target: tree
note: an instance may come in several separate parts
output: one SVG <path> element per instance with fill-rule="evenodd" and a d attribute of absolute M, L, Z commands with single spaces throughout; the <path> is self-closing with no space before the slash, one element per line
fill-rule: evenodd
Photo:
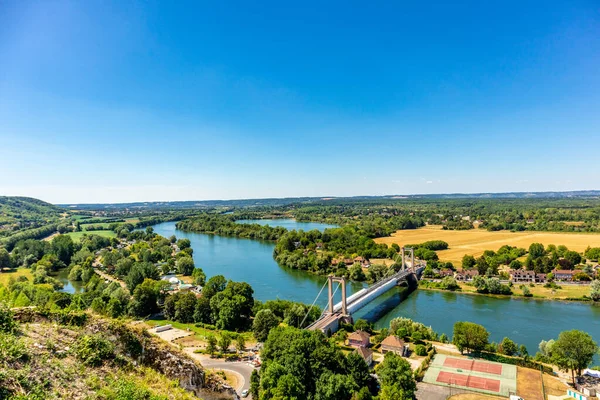
<path fill-rule="evenodd" d="M 337 374 L 327 371 L 321 375 L 317 382 L 314 400 L 330 400 L 349 399 L 354 391 L 358 388 L 356 382 L 354 382 L 351 376 L 341 374 Z"/>
<path fill-rule="evenodd" d="M 230 345 L 231 345 L 232 340 L 229 334 L 223 332 L 218 342 L 218 344 L 220 348 L 222 353 L 227 353 Z"/>
<path fill-rule="evenodd" d="M 235 344 L 236 350 L 239 352 L 244 352 L 246 349 L 245 344 L 245 340 L 243 336 L 241 334 L 237 336 Z"/>
<path fill-rule="evenodd" d="M 580 254 L 574 251 L 566 251 L 564 255 L 564 258 L 569 261 L 572 265 L 577 265 L 581 262 L 582 258 Z"/>
<path fill-rule="evenodd" d="M 191 242 L 189 239 L 185 238 L 177 240 L 177 246 L 178 246 L 180 250 L 183 250 L 191 247 Z"/>
<path fill-rule="evenodd" d="M 600 280 L 595 279 L 590 285 L 590 296 L 593 301 L 600 301 Z"/>
<path fill-rule="evenodd" d="M 583 369 L 587 368 L 592 361 L 594 356 L 598 351 L 598 347 L 596 343 L 589 334 L 578 330 L 565 331 L 560 333 L 558 338 L 552 346 L 552 352 L 551 361 L 562 370 L 567 372 L 571 369 L 573 384 L 575 373 L 580 376 Z"/>
<path fill-rule="evenodd" d="M 273 313 L 270 309 L 263 309 L 258 312 L 255 317 L 253 322 L 252 329 L 254 335 L 257 341 L 262 342 L 266 340 L 271 329 L 276 327 L 279 323 L 278 319 Z"/>
<path fill-rule="evenodd" d="M 213 297 L 216 294 L 224 290 L 227 284 L 227 281 L 223 275 L 217 275 L 210 278 L 204 287 L 202 291 L 203 296 L 207 297 L 209 299 Z"/>
<path fill-rule="evenodd" d="M 488 343 L 489 334 L 483 326 L 470 322 L 460 321 L 454 324 L 453 339 L 453 344 L 457 346 L 458 349 L 462 354 L 465 349 L 468 353 L 470 349 L 475 352 L 483 350 Z"/>
<path fill-rule="evenodd" d="M 355 352 L 351 352 L 347 357 L 348 365 L 348 371 L 350 375 L 353 379 L 353 381 L 357 383 L 359 387 L 363 387 L 367 386 L 370 380 L 370 371 L 368 366 L 363 358 L 359 354 Z"/>
<path fill-rule="evenodd" d="M 3 248 L 0 248 L 0 274 L 4 268 L 9 269 L 11 266 L 10 258 L 9 254 L 7 250 Z"/>
<path fill-rule="evenodd" d="M 194 314 L 197 300 L 195 294 L 187 292 L 189 293 L 183 293 L 180 295 L 178 300 L 175 304 L 175 320 L 184 323 L 189 323 L 194 322 Z"/>
<path fill-rule="evenodd" d="M 207 338 L 207 340 L 206 351 L 212 356 L 215 352 L 217 348 L 217 340 L 214 335 L 209 335 Z"/>
<path fill-rule="evenodd" d="M 201 268 L 194 268 L 193 273 L 192 271 L 193 283 L 195 285 L 201 286 L 203 287 L 205 285 L 206 281 L 206 276 L 204 272 Z"/>
<path fill-rule="evenodd" d="M 154 313 L 158 311 L 157 301 L 158 297 L 158 288 L 157 284 L 158 282 L 151 279 L 146 279 L 134 289 L 133 299 L 130 304 L 130 313 L 135 316 L 146 316 Z"/>
<path fill-rule="evenodd" d="M 506 355 L 511 356 L 515 355 L 518 351 L 518 348 L 516 344 L 512 340 L 507 337 L 505 337 L 502 341 L 499 346 L 499 352 Z"/>
<path fill-rule="evenodd" d="M 14 333 L 17 329 L 18 326 L 14 319 L 14 315 L 8 306 L 4 303 L 0 302 L 0 332 L 5 333 Z"/>
<path fill-rule="evenodd" d="M 462 268 L 462 269 L 467 270 L 471 269 L 476 265 L 476 261 L 474 257 L 471 255 L 464 255 L 462 259 L 462 264 L 461 262 Z"/>
<path fill-rule="evenodd" d="M 385 353 L 383 362 L 376 367 L 377 374 L 381 383 L 381 398 L 390 400 L 395 399 L 400 400 L 413 398 L 416 388 L 416 383 L 413 377 L 410 365 L 406 360 L 392 352 Z"/>
<path fill-rule="evenodd" d="M 532 243 L 529 247 L 529 254 L 533 259 L 541 257 L 545 254 L 545 250 L 543 244 L 539 243 Z"/>
<path fill-rule="evenodd" d="M 61 261 L 66 265 L 70 265 L 72 255 L 74 254 L 74 245 L 73 241 L 71 237 L 67 235 L 59 235 L 54 237 L 51 243 L 52 251 L 58 258 Z"/>
<path fill-rule="evenodd" d="M 189 257 L 185 256 L 187 257 L 182 257 L 177 260 L 177 269 L 179 273 L 185 276 L 189 276 L 193 273 L 195 266 L 192 257 Z"/>

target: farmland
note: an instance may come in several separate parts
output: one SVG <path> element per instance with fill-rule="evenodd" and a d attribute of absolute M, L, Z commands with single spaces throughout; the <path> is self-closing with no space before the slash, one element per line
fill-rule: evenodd
<path fill-rule="evenodd" d="M 72 232 L 68 233 L 68 235 L 75 241 L 80 241 L 82 236 L 86 234 L 89 235 L 96 235 L 110 238 L 115 237 L 116 237 L 116 233 L 112 231 L 106 230 L 99 230 L 95 231 Z"/>
<path fill-rule="evenodd" d="M 411 230 L 401 230 L 394 233 L 389 237 L 376 238 L 375 243 L 384 243 L 389 245 L 395 243 L 401 246 L 420 243 L 432 240 L 445 240 L 449 245 L 448 249 L 437 252 L 440 260 L 453 262 L 456 266 L 460 265 L 462 257 L 467 254 L 477 257 L 483 254 L 484 250 L 496 250 L 504 245 L 508 245 L 526 248 L 532 243 L 538 242 L 546 246 L 550 244 L 563 245 L 574 251 L 582 252 L 588 247 L 600 247 L 600 234 L 551 232 L 516 232 L 504 231 L 490 232 L 486 230 L 476 229 L 460 231 L 452 230 L 442 230 L 440 225 L 430 225 L 422 228 Z"/>

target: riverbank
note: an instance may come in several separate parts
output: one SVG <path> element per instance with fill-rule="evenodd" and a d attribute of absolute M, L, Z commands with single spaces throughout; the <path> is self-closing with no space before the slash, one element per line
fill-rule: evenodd
<path fill-rule="evenodd" d="M 435 281 L 423 280 L 419 282 L 419 289 L 433 291 L 450 292 L 498 298 L 516 298 L 542 300 L 552 301 L 579 302 L 597 304 L 589 299 L 590 291 L 590 285 L 585 285 L 559 284 L 560 288 L 547 288 L 540 284 L 535 284 L 533 287 L 528 284 L 524 284 L 529 290 L 532 296 L 525 296 L 522 294 L 521 284 L 515 285 L 511 288 L 514 294 L 508 295 L 503 295 L 484 293 L 478 293 L 475 287 L 469 284 L 462 282 L 457 282 L 461 290 L 449 290 L 431 286 L 430 283 Z"/>

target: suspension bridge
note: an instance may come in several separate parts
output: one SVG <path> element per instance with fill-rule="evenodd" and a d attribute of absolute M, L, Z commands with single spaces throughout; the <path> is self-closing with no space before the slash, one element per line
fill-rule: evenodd
<path fill-rule="evenodd" d="M 346 296 L 346 278 L 329 275 L 326 284 L 328 287 L 328 305 L 319 318 L 306 328 L 310 330 L 320 330 L 325 333 L 329 332 L 333 333 L 338 330 L 341 322 L 348 323 L 352 323 L 352 314 L 364 307 L 373 300 L 397 285 L 408 280 L 412 274 L 417 280 L 425 266 L 423 261 L 415 263 L 414 256 L 414 250 L 411 248 L 401 248 L 401 268 L 396 273 L 395 269 L 390 267 L 387 274 L 374 284 L 357 292 L 349 297 Z M 334 305 L 334 298 L 335 294 L 340 287 L 342 292 L 342 301 Z M 313 306 L 319 298 L 325 287 L 325 284 L 313 302 Z M 405 252 L 410 252 L 410 261 L 405 259 Z M 337 289 L 333 290 L 334 283 L 338 283 Z"/>

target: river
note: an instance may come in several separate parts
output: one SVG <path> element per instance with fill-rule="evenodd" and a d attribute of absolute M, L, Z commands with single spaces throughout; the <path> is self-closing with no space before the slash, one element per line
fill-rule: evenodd
<path fill-rule="evenodd" d="M 490 340 L 498 342 L 506 336 L 521 344 L 525 344 L 531 354 L 535 353 L 540 340 L 556 338 L 561 331 L 572 329 L 581 329 L 591 334 L 596 341 L 600 341 L 600 308 L 584 303 L 548 301 L 528 299 L 502 298 L 434 291 L 418 290 L 409 294 L 407 288 L 398 288 L 388 292 L 357 313 L 354 318 L 366 318 L 374 322 L 377 328 L 388 327 L 391 319 L 401 316 L 430 325 L 436 331 L 451 336 L 454 323 L 458 321 L 471 321 L 485 326 L 490 333 Z M 280 267 L 272 258 L 274 243 L 178 231 L 173 221 L 153 226 L 155 232 L 167 238 L 174 234 L 179 238 L 187 238 L 191 241 L 196 265 L 204 270 L 208 277 L 222 273 L 228 279 L 248 282 L 254 289 L 256 298 L 263 301 L 278 298 L 311 303 L 327 279 L 302 271 Z M 332 226 L 318 223 L 298 223 L 293 220 L 256 220 L 243 223 L 255 222 L 275 226 L 281 225 L 289 229 L 322 230 Z M 365 286 L 359 283 L 349 283 L 347 287 L 350 294 Z M 326 288 L 317 303 L 322 307 L 326 304 Z M 335 298 L 340 299 L 339 291 Z"/>

